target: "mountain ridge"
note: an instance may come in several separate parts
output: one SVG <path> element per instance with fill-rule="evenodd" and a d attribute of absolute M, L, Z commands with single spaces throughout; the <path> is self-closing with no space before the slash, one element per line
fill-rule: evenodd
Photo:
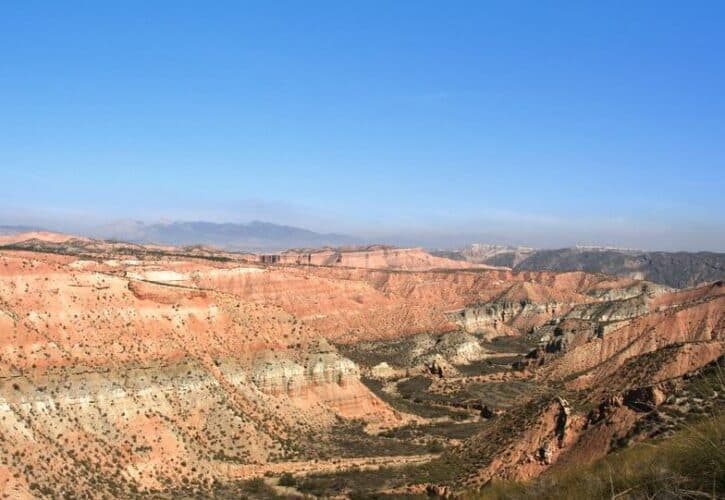
<path fill-rule="evenodd" d="M 210 245 L 226 250 L 249 251 L 275 251 L 293 248 L 332 247 L 361 244 L 363 241 L 348 235 L 333 233 L 320 233 L 305 228 L 256 220 L 245 223 L 230 222 L 222 223 L 196 220 L 190 221 L 159 222 L 150 224 L 140 221 L 119 221 L 109 224 L 75 232 L 88 237 L 144 244 L 156 244 L 180 246 L 199 245 Z M 67 232 L 49 228 L 21 225 L 0 226 L 0 234 L 14 234 L 28 232 Z"/>
<path fill-rule="evenodd" d="M 460 260 L 496 266 L 506 266 L 515 271 L 552 271 L 556 272 L 579 271 L 608 274 L 652 281 L 677 288 L 685 288 L 708 282 L 725 279 L 725 253 L 703 251 L 699 252 L 673 252 L 582 246 L 553 249 L 535 249 L 527 247 L 511 247 L 495 245 L 475 244 L 456 251 L 439 251 L 432 254 Z"/>

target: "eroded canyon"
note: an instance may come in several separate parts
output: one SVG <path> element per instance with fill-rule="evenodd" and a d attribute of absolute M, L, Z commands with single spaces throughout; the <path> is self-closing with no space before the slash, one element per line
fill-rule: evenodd
<path fill-rule="evenodd" d="M 628 444 L 672 433 L 702 415 L 721 415 L 723 390 L 696 391 L 697 383 L 719 373 L 725 342 L 725 288 L 720 280 L 681 290 L 636 279 L 581 272 L 524 272 L 432 256 L 423 250 L 379 247 L 351 250 L 294 251 L 270 256 L 225 252 L 203 247 L 144 246 L 44 233 L 4 236 L 0 248 L 0 480 L 5 498 L 64 497 L 206 497 L 336 495 L 448 495 L 482 489 L 497 479 L 531 479 L 561 464 L 592 462 Z"/>

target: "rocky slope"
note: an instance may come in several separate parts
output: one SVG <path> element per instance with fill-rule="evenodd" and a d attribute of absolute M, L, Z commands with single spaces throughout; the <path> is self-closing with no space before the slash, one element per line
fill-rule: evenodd
<path fill-rule="evenodd" d="M 691 290 L 664 293 L 647 298 L 645 310 L 639 307 L 616 322 L 617 327 L 603 334 L 590 335 L 591 330 L 571 330 L 567 348 L 532 351 L 529 364 L 521 365 L 533 370 L 534 378 L 551 389 L 547 394 L 529 404 L 507 413 L 508 417 L 470 440 L 457 452 L 476 465 L 467 474 L 465 484 L 478 489 L 493 479 L 526 479 L 537 476 L 554 464 L 594 460 L 616 448 L 617 438 L 642 439 L 647 437 L 643 430 L 666 401 L 676 401 L 677 390 L 694 374 L 713 364 L 721 363 L 725 352 L 725 293 L 721 282 Z M 608 307 L 589 317 L 589 321 L 608 321 Z M 721 386 L 710 395 L 718 399 Z M 695 399 L 695 406 L 708 403 L 700 399 Z M 568 402 L 561 398 L 562 393 L 567 395 Z M 661 425 L 670 425 L 666 418 Z"/>
<path fill-rule="evenodd" d="M 480 486 L 495 477 L 529 478 L 565 461 L 588 460 L 609 452 L 622 435 L 641 439 L 647 415 L 681 390 L 686 379 L 723 356 L 725 301 L 722 281 L 680 291 L 638 280 L 583 272 L 527 272 L 453 265 L 419 250 L 375 249 L 342 253 L 343 262 L 328 262 L 331 251 L 309 252 L 320 262 L 304 262 L 304 252 L 290 252 L 271 264 L 258 255 L 110 242 L 39 233 L 24 238 L 13 235 L 0 250 L 0 489 L 9 498 L 171 496 L 181 489 L 192 497 L 212 496 L 220 484 L 288 470 L 314 472 L 315 468 L 344 466 L 334 460 L 383 465 L 415 464 L 416 470 L 375 486 L 410 492 L 439 480 L 450 490 Z M 435 469 L 442 452 L 457 468 Z"/>
<path fill-rule="evenodd" d="M 630 252 L 611 250 L 564 249 L 560 250 L 540 250 L 515 266 L 516 270 L 540 270 L 559 271 L 580 270 L 588 272 L 599 272 L 648 280 L 678 288 L 689 287 L 707 282 L 725 279 L 725 254 L 706 252 L 693 253 L 683 252 Z"/>
<path fill-rule="evenodd" d="M 138 490 L 161 489 L 184 480 L 202 483 L 220 474 L 218 467 L 315 456 L 313 448 L 303 450 L 288 437 L 311 435 L 334 426 L 340 417 L 362 419 L 369 423 L 396 422 L 402 418 L 359 382 L 359 368 L 326 345 L 321 334 L 277 306 L 244 301 L 230 294 L 196 287 L 191 276 L 205 265 L 186 261 L 159 261 L 122 265 L 94 260 L 80 265 L 77 258 L 49 254 L 5 252 L 0 256 L 0 433 L 2 462 L 18 472 L 25 463 L 34 465 L 17 476 L 10 496 L 48 491 L 54 496 L 64 492 L 121 495 Z M 79 462 L 93 464 L 91 468 L 79 466 Z"/>
<path fill-rule="evenodd" d="M 435 252 L 448 258 L 495 266 L 505 266 L 517 271 L 584 271 L 590 273 L 602 273 L 646 280 L 677 288 L 693 287 L 699 284 L 725 279 L 725 254 L 710 252 L 653 252 L 621 249 L 582 247 L 555 249 L 534 249 L 523 247 L 510 247 L 494 245 L 476 244 L 458 251 L 444 252 Z"/>

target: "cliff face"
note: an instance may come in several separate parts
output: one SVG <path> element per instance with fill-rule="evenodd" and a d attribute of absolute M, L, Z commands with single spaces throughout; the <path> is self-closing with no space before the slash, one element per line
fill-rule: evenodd
<path fill-rule="evenodd" d="M 603 377 L 612 372 L 628 359 L 671 345 L 680 344 L 706 342 L 722 343 L 725 326 L 725 294 L 719 292 L 704 300 L 691 303 L 685 303 L 667 310 L 653 313 L 638 317 L 600 338 L 595 339 L 571 350 L 563 357 L 554 361 L 547 369 L 551 371 L 551 376 L 562 378 L 572 374 L 594 369 L 594 372 L 583 375 L 581 383 L 593 377 Z"/>
<path fill-rule="evenodd" d="M 360 368 L 352 361 L 342 356 L 325 339 L 320 339 L 305 347 L 303 351 L 263 351 L 256 354 L 252 368 L 251 379 L 259 390 L 266 394 L 286 397 L 289 403 L 301 408 L 326 407 L 345 418 L 359 418 L 378 424 L 385 422 L 391 423 L 399 422 L 403 418 L 373 395 L 360 381 Z"/>
<path fill-rule="evenodd" d="M 282 357 L 275 353 L 268 352 L 259 354 L 252 367 L 252 373 L 251 378 L 255 385 L 263 392 L 274 395 L 285 394 L 291 396 L 299 396 L 304 388 L 308 385 L 306 380 L 304 368 L 290 359 Z"/>
<path fill-rule="evenodd" d="M 612 283 L 583 283 L 579 286 L 564 287 L 534 282 L 515 282 L 488 302 L 470 305 L 451 315 L 452 319 L 467 331 L 485 333 L 491 337 L 502 335 L 517 335 L 521 332 L 528 332 L 540 327 L 546 323 L 564 318 L 583 318 L 597 313 L 588 311 L 605 308 L 610 303 L 606 301 L 608 288 L 603 288 Z M 639 300 L 636 296 L 631 300 Z M 601 297 L 596 296 L 600 291 Z"/>
<path fill-rule="evenodd" d="M 644 295 L 637 296 L 621 300 L 611 300 L 602 302 L 595 304 L 581 304 L 573 307 L 566 315 L 567 318 L 604 322 L 621 321 L 637 317 L 649 312 L 648 301 Z"/>
<path fill-rule="evenodd" d="M 542 323 L 555 317 L 558 308 L 563 306 L 557 303 L 535 304 L 524 302 L 495 301 L 484 305 L 468 307 L 450 317 L 467 331 L 474 333 L 479 332 L 486 333 L 489 338 L 504 335 L 516 335 L 519 331 L 513 326 L 514 322 L 519 325 L 526 323 L 533 325 Z"/>

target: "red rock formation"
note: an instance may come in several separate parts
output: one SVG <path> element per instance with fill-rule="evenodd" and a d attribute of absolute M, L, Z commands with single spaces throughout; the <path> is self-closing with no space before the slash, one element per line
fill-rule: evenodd
<path fill-rule="evenodd" d="M 392 425 L 406 421 L 360 382 L 358 367 L 325 343 L 324 338 L 343 343 L 399 338 L 421 332 L 444 332 L 459 328 L 450 311 L 487 306 L 504 313 L 502 332 L 520 335 L 553 319 L 584 333 L 563 353 L 541 358 L 543 365 L 533 374 L 541 384 L 566 381 L 569 389 L 587 389 L 595 397 L 614 397 L 594 389 L 602 384 L 619 390 L 623 402 L 628 391 L 683 376 L 722 354 L 725 301 L 721 284 L 685 291 L 641 294 L 642 283 L 579 272 L 557 274 L 484 269 L 430 270 L 454 265 L 419 251 L 385 250 L 344 253 L 342 262 L 320 265 L 261 265 L 244 256 L 215 255 L 207 248 L 190 257 L 143 247 L 44 236 L 48 245 L 79 245 L 86 257 L 7 249 L 0 251 L 0 452 L 0 480 L 12 497 L 44 493 L 31 488 L 31 478 L 43 479 L 35 488 L 49 488 L 48 496 L 132 493 L 132 488 L 165 488 L 190 480 L 205 482 L 232 476 L 224 467 L 299 459 L 303 454 L 293 443 L 326 433 L 341 419 L 361 419 L 368 423 Z M 604 429 L 551 397 L 519 419 L 513 412 L 498 416 L 495 430 L 511 419 L 505 442 L 490 444 L 491 433 L 478 436 L 464 446 L 468 456 L 477 457 L 475 483 L 494 477 L 531 477 L 557 461 L 592 448 L 606 453 Z M 606 419 L 625 429 L 636 411 L 622 404 L 608 407 Z M 586 308 L 603 303 L 612 326 L 600 336 L 584 325 L 603 316 Z M 469 336 L 473 344 L 450 350 L 460 361 L 476 354 L 476 338 Z M 53 252 L 72 252 L 64 247 L 52 246 Z"/>

